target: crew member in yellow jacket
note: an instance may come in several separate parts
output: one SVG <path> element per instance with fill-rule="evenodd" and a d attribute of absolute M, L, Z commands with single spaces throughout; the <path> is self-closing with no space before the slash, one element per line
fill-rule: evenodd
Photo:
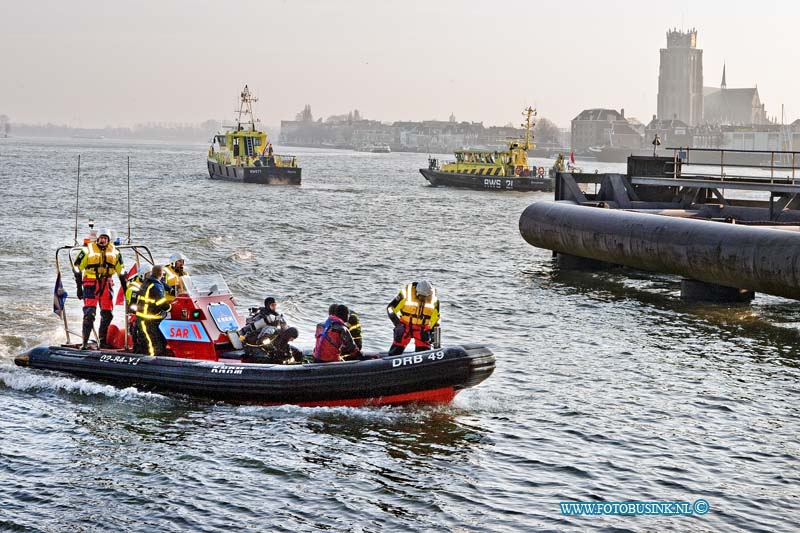
<path fill-rule="evenodd" d="M 120 253 L 110 241 L 110 230 L 104 228 L 98 232 L 97 241 L 90 241 L 80 252 L 74 262 L 74 270 L 76 281 L 78 298 L 83 300 L 82 349 L 88 349 L 88 342 L 94 326 L 97 304 L 101 310 L 101 318 L 98 333 L 100 348 L 110 348 L 107 342 L 107 333 L 113 317 L 113 275 L 116 274 L 119 278 L 123 292 L 127 290 L 127 284 L 122 257 Z"/>
<path fill-rule="evenodd" d="M 433 338 L 433 328 L 439 324 L 439 302 L 436 291 L 429 282 L 423 280 L 406 285 L 388 305 L 387 312 L 390 319 L 395 324 L 393 342 L 388 355 L 395 355 L 402 354 L 412 338 L 415 342 L 415 351 L 424 351 L 430 349 Z"/>

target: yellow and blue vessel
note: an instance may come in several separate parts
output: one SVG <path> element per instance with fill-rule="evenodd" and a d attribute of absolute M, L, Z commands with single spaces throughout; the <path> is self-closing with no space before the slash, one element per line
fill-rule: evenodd
<path fill-rule="evenodd" d="M 527 122 L 521 125 L 527 129 L 524 140 L 508 140 L 506 150 L 455 150 L 455 160 L 441 164 L 436 158 L 429 158 L 428 168 L 420 169 L 421 174 L 434 186 L 445 186 L 484 190 L 533 191 L 552 191 L 554 180 L 543 167 L 529 167 L 527 152 L 534 147 L 531 130 L 533 123 L 532 118 L 537 112 L 531 107 L 527 107 L 523 113 Z"/>
<path fill-rule="evenodd" d="M 286 185 L 299 185 L 301 181 L 301 169 L 297 164 L 296 156 L 275 154 L 266 133 L 257 128 L 259 122 L 253 115 L 252 104 L 258 100 L 251 93 L 246 84 L 240 96 L 240 104 L 235 125 L 227 127 L 221 132 L 215 135 L 208 152 L 207 164 L 210 178 L 251 183 Z"/>

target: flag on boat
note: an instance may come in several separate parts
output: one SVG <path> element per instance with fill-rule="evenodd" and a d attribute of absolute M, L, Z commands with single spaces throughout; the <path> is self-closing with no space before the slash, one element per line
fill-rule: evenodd
<path fill-rule="evenodd" d="M 115 303 L 115 306 L 119 306 L 124 304 L 125 298 L 124 291 L 121 286 L 117 292 Z M 136 275 L 138 271 L 136 262 L 128 272 L 126 276 L 127 281 L 130 282 Z"/>
<path fill-rule="evenodd" d="M 570 163 L 574 165 L 575 163 L 574 150 L 570 155 Z"/>
<path fill-rule="evenodd" d="M 53 299 L 53 312 L 60 317 L 62 317 L 64 308 L 65 301 L 68 295 L 64 289 L 61 280 L 61 273 L 59 272 L 55 283 Z"/>

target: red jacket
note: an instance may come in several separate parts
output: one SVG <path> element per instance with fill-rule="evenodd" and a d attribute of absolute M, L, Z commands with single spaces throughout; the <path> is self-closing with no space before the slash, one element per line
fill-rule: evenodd
<path fill-rule="evenodd" d="M 318 331 L 314 353 L 314 359 L 318 362 L 329 362 L 342 361 L 341 355 L 347 355 L 356 353 L 358 349 L 345 323 L 338 317 L 331 315 L 328 318 L 319 332 Z"/>

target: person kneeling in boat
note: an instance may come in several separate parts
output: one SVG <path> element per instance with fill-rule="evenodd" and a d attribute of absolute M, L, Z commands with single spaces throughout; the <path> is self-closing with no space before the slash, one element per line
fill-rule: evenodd
<path fill-rule="evenodd" d="M 320 328 L 316 336 L 316 342 L 313 354 L 315 363 L 340 362 L 351 356 L 358 359 L 361 353 L 348 328 L 349 310 L 346 305 L 340 304 L 332 307 L 333 311 Z"/>
<path fill-rule="evenodd" d="M 80 252 L 74 262 L 74 271 L 77 287 L 77 297 L 83 301 L 82 349 L 88 349 L 88 342 L 93 329 L 97 304 L 101 310 L 101 318 L 98 333 L 100 348 L 107 348 L 111 347 L 107 342 L 107 333 L 113 318 L 113 303 L 112 299 L 113 287 L 113 275 L 117 273 L 123 291 L 127 291 L 127 284 L 122 257 L 120 253 L 110 241 L 110 231 L 106 229 L 101 229 L 98 234 L 96 241 L 89 242 Z"/>
<path fill-rule="evenodd" d="M 302 352 L 289 343 L 297 339 L 299 332 L 295 327 L 289 327 L 279 332 L 272 326 L 268 326 L 261 329 L 256 343 L 245 342 L 245 354 L 241 362 L 250 363 L 275 364 L 294 364 L 302 361 Z"/>
<path fill-rule="evenodd" d="M 404 287 L 388 305 L 387 310 L 388 315 L 394 326 L 393 343 L 389 350 L 389 355 L 398 355 L 403 353 L 406 347 L 413 337 L 415 344 L 415 351 L 422 351 L 429 350 L 434 337 L 433 329 L 439 326 L 439 302 L 435 290 L 429 282 L 424 281 L 414 282 Z"/>
<path fill-rule="evenodd" d="M 262 330 L 269 327 L 273 330 L 271 335 L 275 336 L 279 333 L 287 329 L 287 324 L 282 314 L 277 312 L 277 304 L 275 298 L 271 297 L 265 298 L 263 307 L 250 309 L 251 314 L 246 320 L 246 325 L 239 330 L 240 339 L 247 345 L 249 344 L 255 346 L 259 345 Z"/>
<path fill-rule="evenodd" d="M 171 308 L 166 296 L 165 286 L 162 280 L 165 268 L 160 265 L 154 265 L 152 269 L 150 275 L 141 285 L 136 302 L 136 320 L 138 329 L 137 338 L 139 345 L 134 347 L 135 353 L 144 353 L 153 356 L 166 356 L 166 341 L 159 328 L 160 323 L 167 315 Z"/>
<path fill-rule="evenodd" d="M 244 362 L 277 363 L 301 362 L 302 352 L 288 343 L 298 338 L 298 332 L 296 328 L 289 328 L 282 314 L 277 312 L 277 303 L 274 297 L 266 297 L 263 307 L 251 309 L 251 315 L 247 318 L 245 326 L 239 330 L 239 335 L 245 346 L 245 355 Z"/>

